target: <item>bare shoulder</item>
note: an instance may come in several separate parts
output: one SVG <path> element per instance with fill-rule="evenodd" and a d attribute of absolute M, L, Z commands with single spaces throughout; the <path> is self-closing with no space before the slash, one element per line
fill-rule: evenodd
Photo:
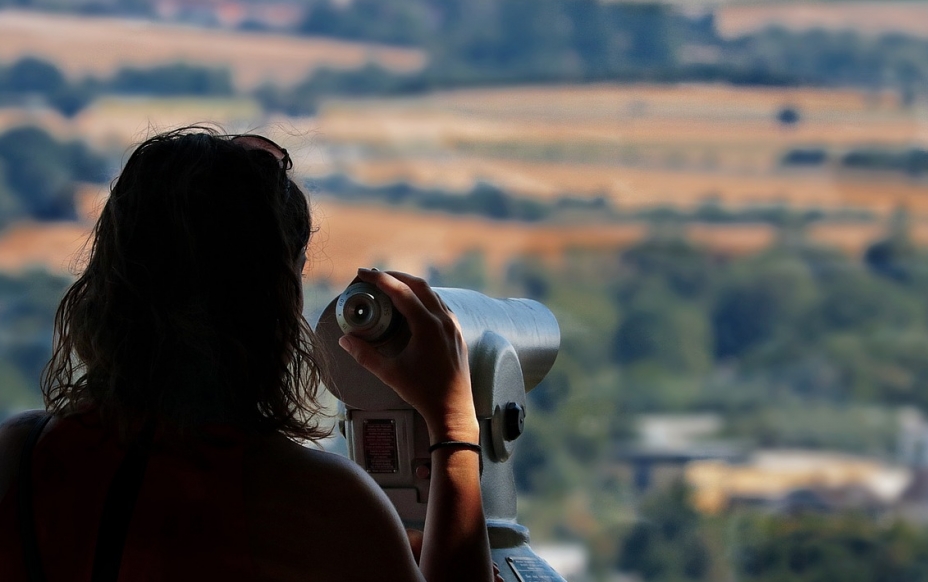
<path fill-rule="evenodd" d="M 255 440 L 246 455 L 246 469 L 256 484 L 277 489 L 278 494 L 297 496 L 306 502 L 310 502 L 306 494 L 311 493 L 315 496 L 351 498 L 352 494 L 364 497 L 378 496 L 380 492 L 373 480 L 354 463 L 345 457 L 295 443 L 279 435 Z"/>
<path fill-rule="evenodd" d="M 43 410 L 36 409 L 22 412 L 9 417 L 0 423 L 0 438 L 10 438 L 14 435 L 20 433 L 27 435 L 36 422 L 45 417 L 48 413 Z"/>
<path fill-rule="evenodd" d="M 338 455 L 301 446 L 282 437 L 273 437 L 260 440 L 246 453 L 245 476 L 246 506 L 248 510 L 252 544 L 259 567 L 267 577 L 281 580 L 314 579 L 376 579 L 385 572 L 396 573 L 390 578 L 398 581 L 420 579 L 402 523 L 386 496 L 365 472 L 353 462 Z"/>
<path fill-rule="evenodd" d="M 48 414 L 42 410 L 30 410 L 12 416 L 0 423 L 0 499 L 5 495 L 17 473 L 21 450 L 30 432 L 37 422 Z"/>

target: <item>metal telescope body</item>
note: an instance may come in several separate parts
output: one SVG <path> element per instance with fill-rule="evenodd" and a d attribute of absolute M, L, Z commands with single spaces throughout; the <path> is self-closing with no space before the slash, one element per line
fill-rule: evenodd
<path fill-rule="evenodd" d="M 564 582 L 561 576 L 530 549 L 528 530 L 516 522 L 516 490 L 511 457 L 525 417 L 526 394 L 543 379 L 553 365 L 560 345 L 560 333 L 556 319 L 544 305 L 529 299 L 494 299 L 472 290 L 436 288 L 436 292 L 457 317 L 468 347 L 470 373 L 482 449 L 481 490 L 493 558 L 507 582 Z M 329 388 L 341 402 L 342 431 L 347 440 L 349 456 L 369 473 L 389 497 L 407 527 L 423 528 L 429 492 L 430 459 L 428 431 L 424 420 L 414 409 L 336 344 L 343 333 L 336 319 L 336 298 L 323 310 L 315 329 L 331 359 L 333 382 Z"/>

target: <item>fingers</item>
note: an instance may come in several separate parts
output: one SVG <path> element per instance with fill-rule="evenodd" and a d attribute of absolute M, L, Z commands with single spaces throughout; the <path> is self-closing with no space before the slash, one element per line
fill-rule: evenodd
<path fill-rule="evenodd" d="M 380 357 L 375 348 L 370 344 L 358 338 L 348 335 L 343 335 L 338 341 L 339 345 L 354 358 L 357 363 L 365 368 L 369 368 L 373 365 L 374 361 Z"/>
<path fill-rule="evenodd" d="M 406 284 L 413 292 L 422 303 L 431 313 L 450 312 L 441 299 L 424 279 L 406 273 L 395 271 L 388 271 L 390 275 Z"/>
<path fill-rule="evenodd" d="M 425 311 L 424 306 L 411 288 L 390 273 L 363 269 L 358 269 L 358 279 L 375 285 L 387 295 L 397 310 L 411 322 L 415 320 L 419 314 Z"/>
<path fill-rule="evenodd" d="M 431 315 L 450 314 L 450 311 L 426 281 L 418 277 L 397 271 L 390 271 L 384 272 L 365 269 L 359 269 L 358 278 L 363 281 L 374 284 L 388 295 L 395 306 L 407 319 L 415 319 L 422 309 Z"/>

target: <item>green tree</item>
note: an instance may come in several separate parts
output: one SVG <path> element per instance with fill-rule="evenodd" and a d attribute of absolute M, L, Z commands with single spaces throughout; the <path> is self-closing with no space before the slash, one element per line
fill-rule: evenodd
<path fill-rule="evenodd" d="M 110 92 L 164 96 L 190 95 L 199 96 L 225 96 L 232 95 L 234 91 L 230 72 L 226 69 L 217 69 L 181 63 L 143 69 L 127 67 L 120 69 L 108 83 L 107 88 Z"/>
<path fill-rule="evenodd" d="M 747 582 L 778 582 L 788 580 L 798 582 L 905 582 L 923 580 L 928 576 L 928 535 L 911 525 L 898 521 L 887 526 L 863 516 L 849 515 L 826 516 L 820 515 L 794 516 L 745 516 L 737 526 L 735 563 L 741 579 Z"/>
<path fill-rule="evenodd" d="M 41 372 L 51 354 L 53 317 L 59 302 L 70 280 L 40 271 L 34 271 L 18 276 L 0 274 L 0 367 L 0 418 L 6 412 L 40 405 L 39 380 Z"/>
<path fill-rule="evenodd" d="M 51 95 L 63 89 L 67 83 L 64 76 L 56 66 L 46 61 L 33 57 L 25 57 L 12 65 L 3 77 L 2 88 L 8 91 L 19 93 L 35 93 Z"/>
<path fill-rule="evenodd" d="M 708 371 L 712 360 L 710 350 L 712 343 L 708 322 L 703 311 L 695 307 L 668 302 L 660 305 L 647 305 L 629 310 L 617 330 L 613 342 L 614 357 L 619 364 L 626 365 L 650 361 L 665 371 L 680 373 L 704 373 Z"/>
<path fill-rule="evenodd" d="M 684 298 L 699 298 L 707 291 L 714 274 L 713 263 L 708 253 L 689 242 L 678 233 L 674 233 L 669 236 L 655 235 L 621 253 L 621 263 L 630 270 L 630 279 L 639 280 L 656 276 L 664 280 L 673 292 Z"/>
<path fill-rule="evenodd" d="M 18 200 L 19 205 L 28 216 L 41 220 L 71 219 L 75 217 L 73 181 L 102 181 L 105 177 L 105 161 L 79 142 L 61 143 L 40 128 L 27 126 L 12 129 L 0 135 L 0 161 L 3 165 L 6 183 Z"/>
<path fill-rule="evenodd" d="M 715 353 L 718 358 L 737 357 L 785 332 L 806 330 L 805 322 L 801 320 L 816 299 L 817 285 L 807 265 L 789 250 L 775 249 L 765 255 L 746 261 L 730 279 L 722 284 L 715 297 L 710 315 L 715 339 Z"/>
<path fill-rule="evenodd" d="M 679 481 L 667 490 L 654 493 L 643 502 L 640 511 L 640 520 L 621 542 L 621 551 L 616 565 L 620 570 L 634 572 L 647 581 L 708 580 L 712 567 L 712 557 L 704 539 L 700 515 L 693 509 L 688 500 L 688 489 Z"/>

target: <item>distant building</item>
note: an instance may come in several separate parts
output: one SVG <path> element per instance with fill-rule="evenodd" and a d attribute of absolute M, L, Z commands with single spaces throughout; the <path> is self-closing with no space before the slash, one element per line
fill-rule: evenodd
<path fill-rule="evenodd" d="M 920 411 L 915 408 L 909 407 L 902 409 L 899 413 L 899 462 L 914 468 L 928 468 L 928 422 Z"/>
<path fill-rule="evenodd" d="M 735 443 L 715 439 L 722 426 L 722 418 L 715 414 L 691 414 L 669 415 L 654 414 L 640 416 L 637 420 L 637 430 L 639 437 L 635 443 L 618 447 L 613 456 L 622 480 L 633 483 L 637 490 L 645 491 L 655 487 L 661 487 L 682 479 L 687 465 L 696 460 L 718 459 L 732 462 L 742 460 L 746 457 L 746 449 Z"/>
<path fill-rule="evenodd" d="M 585 545 L 574 543 L 557 543 L 543 544 L 532 544 L 533 551 L 569 582 L 580 582 L 591 580 L 589 569 L 589 553 Z"/>
<path fill-rule="evenodd" d="M 913 478 L 905 492 L 899 508 L 899 513 L 903 515 L 908 519 L 922 523 L 928 523 L 928 422 L 920 411 L 915 408 L 905 408 L 899 412 L 899 426 L 898 457 L 900 462 L 908 466 L 913 474 Z"/>
<path fill-rule="evenodd" d="M 716 513 L 732 507 L 745 505 L 764 508 L 779 512 L 815 511 L 826 512 L 853 510 L 879 514 L 896 509 L 903 500 L 904 495 L 913 480 L 913 471 L 906 467 L 888 464 L 875 459 L 832 452 L 799 450 L 767 450 L 754 453 L 746 463 L 732 463 L 722 460 L 695 461 L 686 465 L 685 482 L 693 488 L 693 503 L 699 510 L 709 513 Z"/>

